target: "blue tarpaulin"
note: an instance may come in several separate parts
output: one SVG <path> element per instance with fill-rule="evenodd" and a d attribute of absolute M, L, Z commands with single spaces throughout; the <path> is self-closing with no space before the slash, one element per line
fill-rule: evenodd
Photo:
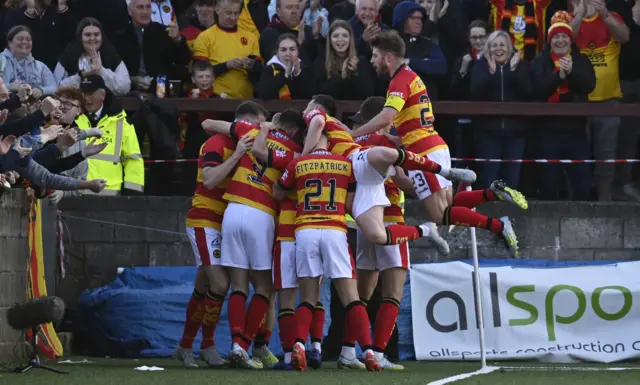
<path fill-rule="evenodd" d="M 85 291 L 79 298 L 78 309 L 84 325 L 90 325 L 91 331 L 85 335 L 96 354 L 124 357 L 169 357 L 179 342 L 183 331 L 186 307 L 192 293 L 196 271 L 196 267 L 138 267 L 124 269 L 110 285 L 89 291 Z M 398 320 L 400 360 L 414 359 L 411 313 L 410 283 L 408 275 Z M 480 260 L 480 266 L 508 266 L 532 268 L 555 268 L 617 263 L 612 261 L 593 261 L 557 262 L 542 260 L 510 260 Z M 221 354 L 227 355 L 231 347 L 231 339 L 225 301 L 215 335 L 215 343 Z M 324 281 L 321 291 L 321 300 L 327 309 L 325 321 L 325 336 L 331 322 L 329 309 L 330 299 L 329 280 Z M 270 348 L 277 356 L 282 354 L 278 333 L 277 321 L 270 342 Z M 194 351 L 198 351 L 201 335 L 194 342 Z M 470 260 L 461 262 L 472 263 Z"/>

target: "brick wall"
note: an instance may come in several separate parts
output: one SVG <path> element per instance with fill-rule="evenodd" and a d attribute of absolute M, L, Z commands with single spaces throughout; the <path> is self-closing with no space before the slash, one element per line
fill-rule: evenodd
<path fill-rule="evenodd" d="M 78 217 L 83 219 L 65 217 L 68 228 L 66 247 L 67 277 L 58 285 L 56 294 L 64 298 L 68 306 L 73 307 L 75 300 L 83 290 L 104 285 L 114 278 L 118 267 L 187 265 L 193 263 L 191 248 L 184 233 L 184 219 L 190 203 L 190 198 L 172 197 L 84 197 L 78 200 L 64 202 L 59 206 L 64 216 Z M 621 203 L 602 204 L 598 203 L 557 203 L 531 202 L 528 212 L 503 203 L 490 204 L 480 207 L 479 211 L 494 216 L 508 215 L 515 219 L 516 230 L 520 239 L 522 258 L 563 259 L 577 260 L 612 259 L 621 260 L 640 259 L 640 205 Z M 488 231 L 478 229 L 477 234 L 479 258 L 509 258 L 508 252 L 503 243 Z M 453 251 L 446 260 L 471 258 L 469 229 L 457 227 L 446 237 Z M 411 258 L 414 263 L 441 260 L 425 240 L 412 243 Z M 420 201 L 407 201 L 407 222 L 417 225 L 425 220 Z M 111 223 L 152 228 L 168 232 L 147 231 Z M 443 234 L 447 229 L 441 228 Z"/>
<path fill-rule="evenodd" d="M 11 357 L 14 344 L 19 341 L 21 333 L 10 328 L 6 322 L 6 310 L 17 302 L 24 301 L 26 289 L 26 270 L 28 257 L 27 224 L 28 205 L 24 191 L 14 190 L 3 194 L 0 198 L 0 358 L 6 358 Z"/>

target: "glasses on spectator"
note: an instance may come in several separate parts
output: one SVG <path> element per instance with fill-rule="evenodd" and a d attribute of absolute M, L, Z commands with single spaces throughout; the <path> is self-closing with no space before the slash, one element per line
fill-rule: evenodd
<path fill-rule="evenodd" d="M 485 35 L 470 35 L 470 40 L 483 40 L 487 38 L 487 37 L 486 33 Z"/>
<path fill-rule="evenodd" d="M 64 101 L 60 100 L 61 105 L 62 109 L 67 110 L 71 109 L 73 107 L 80 108 L 80 106 L 69 101 Z"/>

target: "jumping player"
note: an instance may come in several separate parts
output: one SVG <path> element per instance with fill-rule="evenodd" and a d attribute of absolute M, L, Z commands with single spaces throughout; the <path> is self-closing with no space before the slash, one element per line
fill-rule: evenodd
<path fill-rule="evenodd" d="M 436 245 L 441 253 L 448 254 L 449 250 L 447 243 L 439 236 L 435 224 L 429 222 L 419 226 L 395 225 L 383 226 L 383 209 L 390 204 L 384 190 L 383 182 L 395 172 L 393 165 L 412 170 L 421 170 L 435 172 L 450 178 L 467 182 L 475 181 L 474 171 L 444 167 L 417 154 L 400 149 L 392 149 L 378 146 L 364 151 L 347 132 L 348 128 L 331 116 L 336 112 L 335 99 L 326 95 L 315 95 L 305 111 L 305 118 L 309 126 L 302 155 L 308 153 L 318 141 L 320 134 L 325 131 L 329 139 L 329 149 L 333 154 L 347 157 L 352 160 L 355 174 L 358 184 L 354 200 L 353 215 L 358 226 L 371 242 L 381 245 L 398 244 L 408 240 L 414 240 L 420 237 L 426 237 Z"/>
<path fill-rule="evenodd" d="M 345 214 L 352 203 L 356 185 L 351 161 L 345 157 L 334 155 L 327 150 L 328 135 L 323 131 L 319 139 L 308 155 L 302 156 L 291 162 L 274 189 L 274 195 L 278 200 L 286 197 L 289 191 L 296 190 L 298 204 L 295 233 L 296 251 L 296 268 L 300 293 L 300 303 L 295 312 L 296 333 L 292 356 L 292 363 L 295 370 L 306 371 L 307 367 L 305 345 L 311 326 L 315 305 L 319 298 L 320 290 L 319 282 L 322 277 L 330 278 L 346 310 L 346 333 L 352 334 L 364 350 L 365 364 L 369 371 L 380 371 L 381 367 L 371 349 L 371 341 L 369 320 L 365 307 L 359 300 L 355 278 L 355 267 L 347 242 Z"/>
<path fill-rule="evenodd" d="M 278 119 L 279 124 L 284 130 L 271 131 L 268 138 L 268 146 L 276 150 L 275 157 L 266 164 L 259 162 L 252 153 L 247 153 L 240 161 L 223 197 L 229 202 L 222 224 L 222 265 L 226 267 L 229 274 L 232 290 L 228 305 L 229 320 L 232 333 L 233 344 L 231 358 L 240 366 L 246 368 L 258 368 L 264 365 L 255 365 L 255 360 L 250 360 L 247 351 L 257 334 L 268 310 L 272 291 L 272 252 L 275 230 L 276 203 L 273 199 L 271 188 L 299 147 L 292 138 L 297 131 L 304 128 L 304 122 L 297 111 L 288 110 L 283 112 Z M 227 127 L 232 138 L 237 141 L 244 136 L 255 137 L 260 131 L 259 127 L 246 121 L 236 121 Z M 250 275 L 255 292 L 247 310 L 246 305 Z M 254 349 L 254 354 L 261 354 Z"/>
<path fill-rule="evenodd" d="M 403 143 L 407 150 L 418 154 L 440 164 L 445 168 L 450 167 L 451 161 L 448 146 L 433 128 L 434 115 L 425 85 L 418 75 L 404 62 L 405 44 L 397 32 L 387 31 L 379 34 L 371 43 L 373 50 L 371 62 L 378 75 L 388 74 L 391 78 L 384 109 L 368 123 L 350 133 L 355 137 L 373 133 L 394 124 Z M 528 204 L 522 193 L 508 187 L 501 181 L 495 181 L 489 189 L 458 193 L 454 200 L 450 181 L 427 170 L 413 170 L 408 173 L 413 182 L 416 194 L 423 203 L 430 219 L 436 223 L 446 225 L 453 224 L 484 228 L 502 236 L 513 255 L 517 257 L 518 249 L 517 238 L 510 220 L 507 216 L 498 219 L 490 218 L 471 209 L 487 201 L 504 200 L 527 210 Z"/>
<path fill-rule="evenodd" d="M 219 354 L 214 345 L 214 335 L 223 303 L 229 287 L 229 279 L 225 270 L 221 265 L 221 228 L 223 217 L 227 204 L 223 197 L 228 180 L 239 161 L 252 146 L 254 138 L 244 137 L 237 144 L 227 136 L 218 134 L 209 138 L 201 148 L 198 163 L 197 183 L 191 207 L 187 214 L 186 225 L 186 233 L 191 243 L 198 268 L 196 273 L 195 288 L 186 310 L 186 320 L 182 339 L 173 356 L 187 367 L 198 367 L 193 358 L 192 343 L 202 326 L 202 340 L 200 357 L 210 366 L 222 366 L 228 363 Z M 243 109 L 239 107 L 237 116 L 242 119 L 253 118 L 252 114 L 245 113 Z"/>

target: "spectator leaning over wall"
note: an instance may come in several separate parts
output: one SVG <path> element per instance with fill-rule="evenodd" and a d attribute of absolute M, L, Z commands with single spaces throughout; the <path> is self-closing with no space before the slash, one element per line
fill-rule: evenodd
<path fill-rule="evenodd" d="M 532 62 L 533 86 L 535 99 L 552 103 L 564 103 L 587 102 L 589 93 L 595 88 L 596 81 L 594 69 L 588 58 L 573 45 L 574 37 L 570 24 L 571 16 L 565 11 L 559 11 L 553 17 L 547 36 L 549 43 Z M 590 151 L 586 129 L 587 117 L 542 117 L 538 119 L 537 130 L 533 133 L 535 158 L 548 159 L 589 159 Z M 556 200 L 565 168 L 569 179 L 573 200 L 589 200 L 591 188 L 591 166 L 587 164 L 540 164 L 537 165 L 539 198 L 546 200 Z"/>
<path fill-rule="evenodd" d="M 603 103 L 617 103 L 622 97 L 619 70 L 619 61 L 622 43 L 626 43 L 629 39 L 629 30 L 620 16 L 608 10 L 604 0 L 573 0 L 575 15 L 570 24 L 575 35 L 576 43 L 581 52 L 589 58 L 595 70 L 596 78 L 596 86 L 589 96 L 589 101 Z M 596 159 L 615 159 L 621 117 L 591 117 L 589 121 L 589 132 L 593 146 L 594 155 Z M 614 164 L 599 163 L 595 167 L 596 184 L 599 201 L 608 201 L 612 199 L 612 187 L 614 176 Z"/>
<path fill-rule="evenodd" d="M 98 75 L 88 75 L 80 84 L 80 90 L 84 95 L 85 113 L 77 118 L 76 122 L 79 128 L 85 130 L 95 127 L 100 127 L 103 132 L 102 142 L 108 142 L 107 147 L 99 154 L 89 158 L 89 164 L 88 179 L 102 178 L 108 182 L 101 195 L 120 195 L 123 189 L 142 194 L 144 190 L 144 165 L 134 127 L 128 122 L 126 113 L 108 90 L 102 77 Z"/>
<path fill-rule="evenodd" d="M 214 67 L 215 78 L 214 83 L 214 93 L 220 95 L 225 94 L 232 98 L 251 99 L 254 95 L 253 84 L 258 82 L 263 67 L 258 44 L 254 34 L 238 28 L 238 18 L 243 6 L 242 0 L 218 0 L 216 8 L 217 22 L 214 26 L 201 33 L 194 44 L 194 60 L 208 60 Z"/>

